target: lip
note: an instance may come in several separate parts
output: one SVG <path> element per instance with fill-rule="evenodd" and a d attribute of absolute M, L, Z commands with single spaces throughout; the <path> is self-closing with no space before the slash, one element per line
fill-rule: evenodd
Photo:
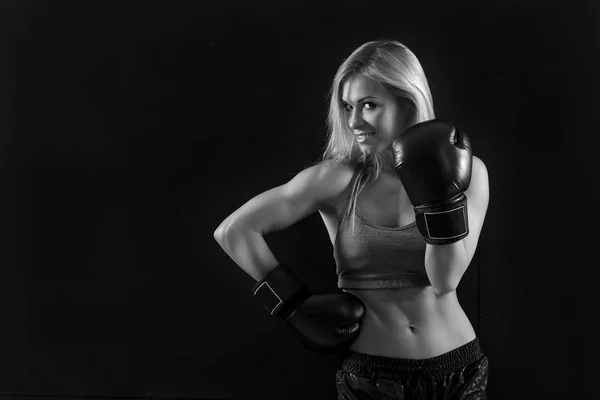
<path fill-rule="evenodd" d="M 375 132 L 362 132 L 360 133 L 355 133 L 355 137 L 357 138 L 358 143 L 363 143 L 369 140 L 374 136 Z M 361 139 L 359 136 L 363 134 L 367 134 L 369 135 Z"/>

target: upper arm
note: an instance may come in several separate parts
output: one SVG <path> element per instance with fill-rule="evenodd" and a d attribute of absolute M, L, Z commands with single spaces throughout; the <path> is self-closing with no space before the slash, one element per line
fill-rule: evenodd
<path fill-rule="evenodd" d="M 254 230 L 262 234 L 284 229 L 315 212 L 337 196 L 349 179 L 345 179 L 347 167 L 337 163 L 321 163 L 305 169 L 292 178 L 289 182 L 266 191 L 251 199 L 225 219 L 218 229 L 226 230 L 231 228 L 238 229 Z"/>
<path fill-rule="evenodd" d="M 487 211 L 489 200 L 489 184 L 487 168 L 481 159 L 473 157 L 472 173 L 470 186 L 465 192 L 468 203 L 468 212 L 469 234 L 464 240 L 466 251 L 467 249 L 469 263 L 474 254 Z"/>

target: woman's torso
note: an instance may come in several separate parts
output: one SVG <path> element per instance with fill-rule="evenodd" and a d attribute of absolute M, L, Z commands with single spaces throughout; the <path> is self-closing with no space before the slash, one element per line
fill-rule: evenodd
<path fill-rule="evenodd" d="M 417 359 L 433 357 L 452 350 L 474 339 L 476 335 L 471 324 L 459 303 L 455 291 L 443 296 L 437 296 L 431 286 L 390 289 L 344 289 L 360 298 L 366 306 L 366 312 L 362 322 L 360 335 L 350 349 L 357 352 L 394 357 Z M 392 171 L 382 173 L 378 179 L 367 184 L 358 197 L 357 206 L 372 225 L 382 227 L 402 227 L 415 222 L 414 210 L 396 174 Z M 326 206 L 319 210 L 328 231 L 332 244 L 334 244 L 340 219 L 347 202 L 350 189 L 349 185 Z M 351 167 L 339 169 L 340 179 L 349 181 L 352 174 Z"/>

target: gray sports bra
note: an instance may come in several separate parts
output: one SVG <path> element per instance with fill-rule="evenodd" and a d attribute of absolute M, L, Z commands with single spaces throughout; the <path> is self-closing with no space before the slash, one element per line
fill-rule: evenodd
<path fill-rule="evenodd" d="M 431 285 L 425 270 L 424 261 L 426 243 L 419 232 L 415 222 L 402 227 L 392 228 L 375 226 L 365 217 L 357 205 L 354 220 L 354 232 L 352 228 L 351 218 L 347 218 L 339 224 L 334 246 L 334 257 L 337 265 L 338 287 L 342 289 L 379 289 L 421 286 L 427 286 Z"/>

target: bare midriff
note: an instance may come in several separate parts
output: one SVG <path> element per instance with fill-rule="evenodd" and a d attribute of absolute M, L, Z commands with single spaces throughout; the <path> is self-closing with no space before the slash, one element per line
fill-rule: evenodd
<path fill-rule="evenodd" d="M 417 359 L 431 358 L 453 350 L 475 339 L 476 334 L 468 318 L 459 303 L 455 291 L 439 297 L 431 286 L 394 289 L 361 290 L 351 289 L 343 290 L 357 296 L 362 300 L 366 308 L 359 336 L 349 349 L 361 353 L 400 358 Z"/>
<path fill-rule="evenodd" d="M 417 359 L 431 358 L 451 351 L 475 339 L 476 335 L 471 323 L 459 303 L 456 291 L 440 296 L 435 293 L 432 286 L 386 289 L 342 289 L 359 297 L 363 302 L 366 308 L 359 336 L 351 345 L 350 350 L 362 353 L 400 358 Z M 415 221 L 414 208 L 396 173 L 382 172 L 377 180 L 369 182 L 360 194 L 357 206 L 373 226 L 390 228 L 406 226 Z M 348 193 L 346 189 L 330 207 L 320 211 L 329 233 L 332 245 L 334 245 L 340 218 L 347 201 Z M 346 171 L 346 175 L 351 176 L 351 171 Z"/>

